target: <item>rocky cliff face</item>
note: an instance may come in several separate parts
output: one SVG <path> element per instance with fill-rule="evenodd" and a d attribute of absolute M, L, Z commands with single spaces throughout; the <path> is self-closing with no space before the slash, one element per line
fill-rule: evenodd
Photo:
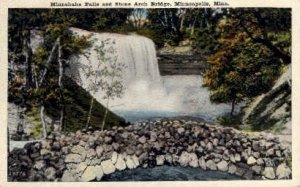
<path fill-rule="evenodd" d="M 165 75 L 200 75 L 206 67 L 208 65 L 204 62 L 204 58 L 202 55 L 188 54 L 176 54 L 172 53 L 166 54 L 159 53 L 157 57 L 158 57 L 158 62 L 160 73 L 160 75 L 164 76 Z"/>
<path fill-rule="evenodd" d="M 190 44 L 187 42 L 185 42 L 179 46 L 175 47 L 170 46 L 166 46 L 158 51 L 157 54 L 158 62 L 160 73 L 162 76 L 167 75 L 200 75 L 206 67 L 207 65 L 205 61 L 205 55 L 203 54 L 198 54 L 194 53 L 192 49 Z"/>
<path fill-rule="evenodd" d="M 269 130 L 279 134 L 286 135 L 291 135 L 291 74 L 292 76 L 291 70 L 291 66 L 288 66 L 282 75 L 277 81 L 273 87 L 270 91 L 256 98 L 245 110 L 245 114 L 243 120 L 244 123 L 251 126 L 252 129 L 257 130 Z M 291 138 L 291 136 L 288 137 Z"/>

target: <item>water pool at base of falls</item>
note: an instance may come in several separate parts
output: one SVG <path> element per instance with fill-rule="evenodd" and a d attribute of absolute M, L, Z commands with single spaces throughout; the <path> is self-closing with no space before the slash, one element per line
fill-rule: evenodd
<path fill-rule="evenodd" d="M 241 177 L 224 172 L 216 171 L 208 171 L 198 168 L 185 167 L 175 166 L 159 166 L 152 168 L 138 168 L 130 170 L 120 171 L 114 173 L 110 175 L 104 176 L 100 181 L 190 181 L 221 180 L 241 180 Z"/>
<path fill-rule="evenodd" d="M 227 104 L 217 104 L 211 103 L 209 96 L 208 88 L 202 87 L 203 79 L 200 75 L 177 75 L 173 76 L 163 76 L 159 79 L 161 83 L 158 88 L 156 84 L 148 87 L 145 84 L 137 86 L 133 84 L 127 85 L 127 89 L 123 98 L 114 100 L 111 105 L 111 110 L 131 122 L 141 121 L 156 118 L 187 116 L 201 118 L 208 122 L 212 122 L 220 115 L 230 112 L 231 106 Z M 102 98 L 98 96 L 97 98 Z"/>

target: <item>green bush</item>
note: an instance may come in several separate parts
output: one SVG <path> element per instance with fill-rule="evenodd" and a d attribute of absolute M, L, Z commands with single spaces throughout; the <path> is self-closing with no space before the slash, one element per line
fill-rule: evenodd
<path fill-rule="evenodd" d="M 231 127 L 239 128 L 237 127 L 242 124 L 241 119 L 242 119 L 240 114 L 238 115 L 234 115 L 232 116 L 228 113 L 227 113 L 223 115 L 218 117 L 217 119 L 217 123 L 222 126 Z"/>

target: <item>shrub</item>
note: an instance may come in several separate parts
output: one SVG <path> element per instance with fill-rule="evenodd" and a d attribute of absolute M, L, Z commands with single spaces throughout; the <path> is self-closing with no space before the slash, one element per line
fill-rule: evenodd
<path fill-rule="evenodd" d="M 217 123 L 222 126 L 233 127 L 238 128 L 238 126 L 242 124 L 241 119 L 242 119 L 240 114 L 236 115 L 232 115 L 231 117 L 230 113 L 225 113 L 227 114 L 222 115 L 217 118 Z"/>

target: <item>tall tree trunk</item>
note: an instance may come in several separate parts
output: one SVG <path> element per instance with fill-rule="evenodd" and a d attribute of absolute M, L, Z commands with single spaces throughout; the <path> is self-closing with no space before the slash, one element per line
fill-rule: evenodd
<path fill-rule="evenodd" d="M 59 132 L 61 132 L 63 128 L 64 114 L 65 103 L 64 99 L 63 86 L 62 80 L 64 73 L 64 66 L 62 58 L 62 47 L 60 42 L 60 38 L 58 38 L 58 56 L 59 70 L 58 85 L 60 89 L 60 103 L 61 107 L 60 112 L 60 121 Z"/>
<path fill-rule="evenodd" d="M 86 126 L 85 128 L 88 129 L 88 127 L 90 120 L 92 112 L 92 111 L 94 100 L 93 96 L 91 99 L 89 111 L 87 119 Z"/>
<path fill-rule="evenodd" d="M 184 28 L 184 24 L 185 18 L 186 13 L 182 13 L 180 25 L 180 31 L 182 32 Z"/>
<path fill-rule="evenodd" d="M 50 55 L 49 55 L 45 65 L 46 66 L 41 76 L 41 78 L 39 82 L 39 86 L 41 86 L 44 80 L 48 70 L 48 68 L 50 64 L 54 58 L 57 47 L 58 49 L 59 42 L 59 38 L 58 38 L 55 43 L 51 50 Z"/>
<path fill-rule="evenodd" d="M 25 74 L 26 78 L 26 86 L 27 88 L 31 88 L 33 83 L 32 78 L 32 51 L 29 45 L 29 43 L 28 39 L 24 39 L 24 43 L 23 46 L 24 44 L 23 54 L 25 58 L 26 72 Z"/>
<path fill-rule="evenodd" d="M 33 73 L 33 80 L 35 84 L 35 88 L 37 89 L 39 87 L 37 74 L 36 69 L 34 63 L 32 67 Z"/>
<path fill-rule="evenodd" d="M 46 124 L 44 116 L 44 106 L 45 105 L 41 104 L 40 109 L 40 116 L 42 124 L 43 132 L 43 138 L 46 138 L 47 136 Z"/>
<path fill-rule="evenodd" d="M 102 123 L 101 130 L 102 132 L 103 130 L 105 125 L 106 117 L 107 119 L 108 110 L 109 100 L 109 96 L 107 99 L 106 108 Z"/>
<path fill-rule="evenodd" d="M 198 15 L 199 15 L 199 11 L 198 11 L 195 17 L 195 20 L 194 18 L 191 28 L 190 36 L 191 35 L 195 34 L 194 33 L 196 23 Z"/>
<path fill-rule="evenodd" d="M 235 103 L 236 99 L 234 98 L 232 101 L 231 111 L 230 115 L 233 116 L 235 107 Z"/>

